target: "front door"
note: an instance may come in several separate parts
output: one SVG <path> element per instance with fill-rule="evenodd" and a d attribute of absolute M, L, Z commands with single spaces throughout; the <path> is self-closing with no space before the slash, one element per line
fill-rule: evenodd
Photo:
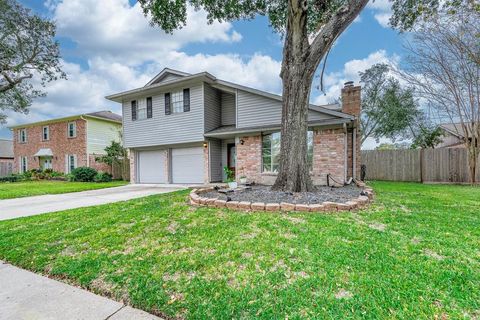
<path fill-rule="evenodd" d="M 41 158 L 41 167 L 43 170 L 48 169 L 52 169 L 52 158 L 50 157 L 43 157 L 45 158 Z"/>
<path fill-rule="evenodd" d="M 235 174 L 236 162 L 236 147 L 234 143 L 227 145 L 227 165 L 229 169 L 233 171 L 234 175 Z"/>

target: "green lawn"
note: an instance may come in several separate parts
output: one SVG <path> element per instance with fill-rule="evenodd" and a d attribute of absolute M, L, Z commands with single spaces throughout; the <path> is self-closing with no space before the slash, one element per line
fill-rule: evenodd
<path fill-rule="evenodd" d="M 28 182 L 4 183 L 0 183 L 0 199 L 8 199 L 40 195 L 51 194 L 57 194 L 83 191 L 99 189 L 124 185 L 128 182 L 120 181 L 114 181 L 105 183 L 81 182 L 51 181 L 26 181 Z"/>
<path fill-rule="evenodd" d="M 0 258 L 21 267 L 49 275 L 169 318 L 207 319 L 252 318 L 275 319 L 440 319 L 455 318 L 478 319 L 480 312 L 480 188 L 473 187 L 377 182 L 372 184 L 377 194 L 375 205 L 364 211 L 333 214 L 317 214 L 247 213 L 209 208 L 192 208 L 186 204 L 187 191 L 155 196 L 119 203 L 0 222 Z"/>

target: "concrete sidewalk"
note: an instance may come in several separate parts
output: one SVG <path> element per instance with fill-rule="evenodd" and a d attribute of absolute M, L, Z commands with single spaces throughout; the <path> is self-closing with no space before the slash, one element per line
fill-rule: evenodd
<path fill-rule="evenodd" d="M 125 320 L 129 319 L 148 320 L 157 320 L 162 319 L 142 311 L 126 306 L 121 303 L 99 296 L 87 291 L 18 268 L 0 261 L 0 320 L 54 320 L 58 319 L 81 320 Z"/>
<path fill-rule="evenodd" d="M 92 206 L 134 199 L 156 194 L 166 193 L 186 188 L 185 186 L 175 185 L 127 185 L 125 186 L 79 192 L 53 195 L 46 195 L 29 197 L 3 200 L 0 200 L 0 221 L 22 217 L 76 208 Z"/>

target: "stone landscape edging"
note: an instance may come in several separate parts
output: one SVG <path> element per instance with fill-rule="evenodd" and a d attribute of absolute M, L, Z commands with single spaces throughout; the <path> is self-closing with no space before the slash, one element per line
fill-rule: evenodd
<path fill-rule="evenodd" d="M 200 206 L 235 209 L 246 211 L 286 211 L 309 212 L 323 212 L 348 211 L 365 208 L 373 199 L 374 193 L 372 188 L 367 187 L 363 184 L 358 186 L 362 187 L 366 196 L 361 195 L 348 201 L 343 203 L 337 202 L 330 202 L 326 201 L 321 204 L 296 204 L 283 202 L 279 203 L 252 202 L 248 201 L 231 201 L 221 200 L 217 198 L 210 198 L 204 197 L 201 195 L 214 190 L 215 189 L 212 187 L 198 189 L 194 189 L 189 193 L 190 204 Z"/>

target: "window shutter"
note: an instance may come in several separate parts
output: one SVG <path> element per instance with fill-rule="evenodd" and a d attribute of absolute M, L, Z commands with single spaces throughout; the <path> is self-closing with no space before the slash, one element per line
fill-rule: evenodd
<path fill-rule="evenodd" d="M 190 110 L 190 89 L 188 88 L 183 90 L 183 102 L 184 104 L 183 108 L 184 112 L 189 112 Z"/>
<path fill-rule="evenodd" d="M 152 97 L 148 97 L 146 100 L 147 106 L 147 118 L 152 118 Z"/>
<path fill-rule="evenodd" d="M 131 101 L 131 107 L 132 121 L 138 120 L 137 119 L 137 107 L 136 100 L 132 100 L 134 101 Z"/>
<path fill-rule="evenodd" d="M 165 113 L 166 115 L 170 115 L 171 113 L 170 97 L 170 93 L 165 93 Z"/>

